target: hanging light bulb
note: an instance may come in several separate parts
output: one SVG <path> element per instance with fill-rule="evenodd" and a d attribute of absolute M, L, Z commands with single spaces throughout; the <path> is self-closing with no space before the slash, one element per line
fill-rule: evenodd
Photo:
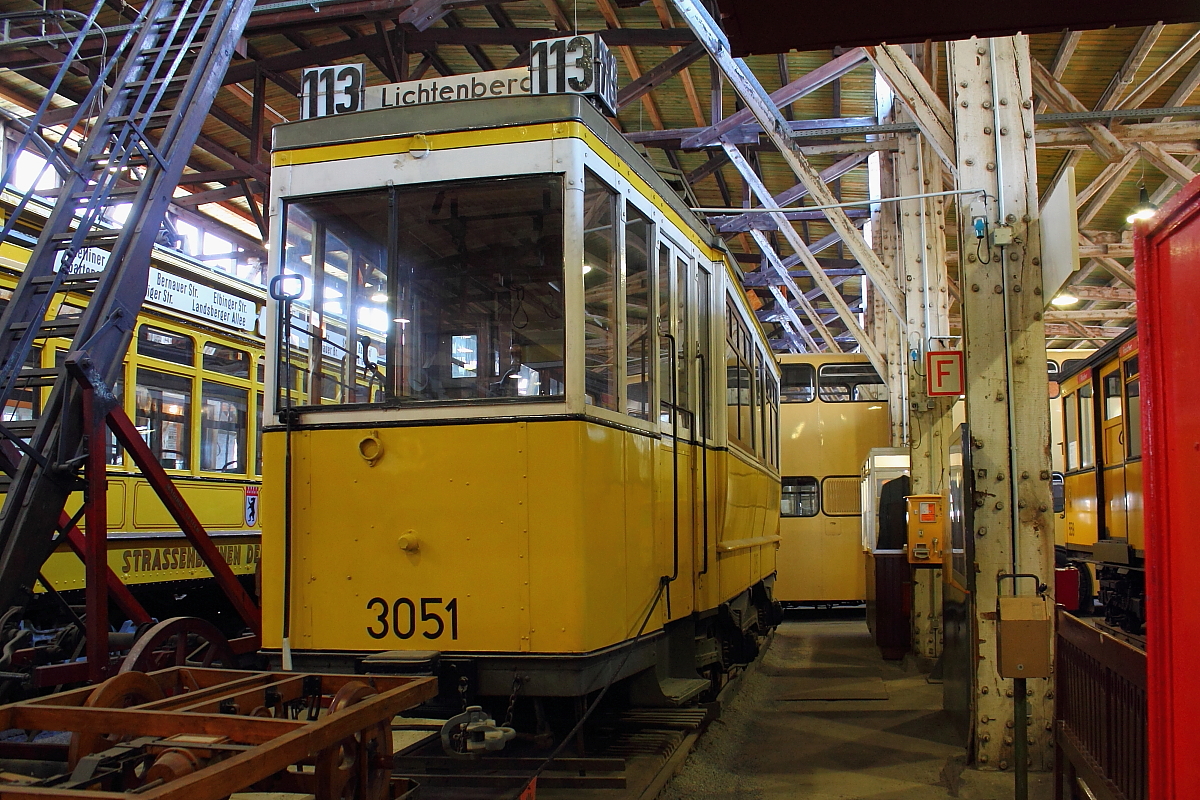
<path fill-rule="evenodd" d="M 1051 302 L 1055 307 L 1064 307 L 1072 305 L 1078 302 L 1079 298 L 1066 292 L 1064 292 L 1055 297 Z"/>
<path fill-rule="evenodd" d="M 1151 218 L 1157 210 L 1156 206 L 1151 203 L 1146 188 L 1142 185 L 1139 189 L 1139 199 L 1137 204 L 1127 217 L 1127 222 L 1132 224 L 1140 220 L 1145 220 Z"/>

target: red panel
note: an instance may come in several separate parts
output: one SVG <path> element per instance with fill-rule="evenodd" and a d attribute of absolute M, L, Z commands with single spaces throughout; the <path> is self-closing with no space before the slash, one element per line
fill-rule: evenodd
<path fill-rule="evenodd" d="M 1080 579 L 1080 572 L 1076 567 L 1055 568 L 1055 587 L 1054 598 L 1057 604 L 1062 606 L 1066 611 L 1073 612 L 1077 611 L 1079 607 Z"/>
<path fill-rule="evenodd" d="M 1152 221 L 1139 227 L 1136 243 L 1136 265 L 1143 414 L 1147 578 L 1150 795 L 1153 800 L 1191 797 L 1200 785 L 1200 731 L 1195 722 L 1200 710 L 1200 683 L 1195 676 L 1200 653 L 1200 507 L 1200 359 L 1196 346 L 1200 336 L 1200 177 L 1188 184 Z"/>

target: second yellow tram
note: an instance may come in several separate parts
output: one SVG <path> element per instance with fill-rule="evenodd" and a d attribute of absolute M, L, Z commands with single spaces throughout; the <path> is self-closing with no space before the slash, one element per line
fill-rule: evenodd
<path fill-rule="evenodd" d="M 865 356 L 854 354 L 809 354 L 778 357 L 781 374 L 780 437 L 782 488 L 780 529 L 779 576 L 774 587 L 777 600 L 790 605 L 861 603 L 866 600 L 866 556 L 862 545 L 860 469 L 870 449 L 890 445 L 890 421 L 886 385 Z"/>

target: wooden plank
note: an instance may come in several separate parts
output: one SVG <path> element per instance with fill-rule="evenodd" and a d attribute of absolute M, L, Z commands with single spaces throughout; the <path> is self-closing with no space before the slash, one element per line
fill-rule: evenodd
<path fill-rule="evenodd" d="M 280 719 L 124 709 L 48 706 L 31 706 L 19 704 L 0 712 L 0 721 L 7 721 L 7 726 L 42 731 L 70 731 L 131 736 L 151 736 L 166 737 L 179 733 L 195 733 L 229 735 L 235 741 L 251 744 L 261 744 L 304 726 L 304 722 Z"/>

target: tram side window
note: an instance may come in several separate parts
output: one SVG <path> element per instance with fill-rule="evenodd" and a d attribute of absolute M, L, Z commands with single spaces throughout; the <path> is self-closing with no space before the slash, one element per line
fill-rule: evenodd
<path fill-rule="evenodd" d="M 781 403 L 805 403 L 813 401 L 816 395 L 815 383 L 816 379 L 816 371 L 812 365 L 806 364 L 781 364 Z"/>
<path fill-rule="evenodd" d="M 193 366 L 195 362 L 194 342 L 190 337 L 142 324 L 139 330 L 137 350 L 138 354 L 186 366 Z"/>
<path fill-rule="evenodd" d="M 744 370 L 743 380 L 746 385 L 746 393 L 739 403 L 740 426 L 743 440 L 750 452 L 755 452 L 761 433 L 757 429 L 755 409 L 757 402 L 757 392 L 756 379 L 753 365 L 754 345 L 749 333 L 749 329 L 739 320 L 739 333 L 738 338 L 739 346 L 740 370 Z"/>
<path fill-rule="evenodd" d="M 614 224 L 617 194 L 588 170 L 584 183 L 584 252 L 583 275 L 584 289 L 585 403 L 617 411 L 619 401 L 616 364 L 617 330 L 617 288 L 616 229 Z"/>
<path fill-rule="evenodd" d="M 202 367 L 207 371 L 216 372 L 227 376 L 248 379 L 250 375 L 250 357 L 248 352 L 212 342 L 206 342 L 203 347 L 202 354 Z"/>
<path fill-rule="evenodd" d="M 820 509 L 819 496 L 819 483 L 816 477 L 802 476 L 804 477 L 784 477 L 780 480 L 782 484 L 781 499 L 781 517 L 812 517 L 817 515 Z"/>
<path fill-rule="evenodd" d="M 675 269 L 676 285 L 675 301 L 676 305 L 676 343 L 680 354 L 677 360 L 678 373 L 677 378 L 677 404 L 685 425 L 690 423 L 690 410 L 692 406 L 690 398 L 690 378 L 693 359 L 691 355 L 694 351 L 689 321 L 690 293 L 689 288 L 690 266 L 686 259 L 677 256 Z"/>
<path fill-rule="evenodd" d="M 732 300 L 728 300 L 726 315 L 727 324 L 726 357 L 726 394 L 728 439 L 750 453 L 754 451 L 753 429 L 751 424 L 753 397 L 753 375 L 744 344 L 749 341 L 748 329 L 742 321 Z"/>
<path fill-rule="evenodd" d="M 651 368 L 655 331 L 653 310 L 650 305 L 652 276 L 651 272 L 653 232 L 652 223 L 633 206 L 627 205 L 627 219 L 625 225 L 626 382 L 626 413 L 636 418 L 650 421 L 654 395 Z"/>
<path fill-rule="evenodd" d="M 229 473 L 244 473 L 246 469 L 246 442 L 248 413 L 247 390 L 209 381 L 202 381 L 201 433 L 201 470 Z"/>
<path fill-rule="evenodd" d="M 674 363 L 669 339 L 664 336 L 657 336 L 659 365 L 658 373 L 660 382 L 660 421 L 671 422 L 671 413 L 672 390 L 676 387 L 677 378 L 672 371 Z M 664 328 L 669 327 L 671 316 L 671 308 L 672 286 L 670 272 L 671 250 L 666 244 L 660 244 L 658 252 L 658 318 L 660 326 Z"/>
<path fill-rule="evenodd" d="M 702 433 L 706 437 L 711 436 L 711 387 L 713 366 L 711 361 L 712 311 L 712 278 L 704 264 L 700 263 L 697 270 L 697 332 L 700 358 L 696 362 L 703 365 L 703 372 L 698 373 L 699 392 L 696 412 L 701 415 L 704 424 Z"/>
<path fill-rule="evenodd" d="M 1079 468 L 1088 469 L 1095 466 L 1095 412 L 1093 398 L 1093 388 L 1091 382 L 1081 386 L 1077 393 L 1079 400 L 1079 423 L 1080 459 Z"/>
<path fill-rule="evenodd" d="M 1063 402 L 1064 412 L 1064 438 L 1066 449 L 1065 458 L 1068 471 L 1072 471 L 1080 468 L 1080 462 L 1079 393 L 1075 392 L 1065 397 Z"/>
<path fill-rule="evenodd" d="M 1122 397 L 1121 374 L 1118 369 L 1103 377 L 1104 407 L 1104 419 L 1107 420 L 1122 416 Z"/>
<path fill-rule="evenodd" d="M 264 404 L 264 396 L 262 392 L 257 392 L 256 397 L 255 442 L 255 463 L 254 474 L 261 476 L 263 460 L 262 445 L 263 414 Z"/>
<path fill-rule="evenodd" d="M 769 444 L 766 407 L 766 373 L 762 353 L 756 348 L 754 354 L 754 365 L 756 381 L 755 390 L 755 422 L 756 428 L 759 432 L 758 453 L 763 460 L 769 460 Z"/>
<path fill-rule="evenodd" d="M 770 391 L 770 463 L 772 467 L 779 468 L 779 385 L 775 383 L 774 375 L 767 374 L 767 386 Z"/>
<path fill-rule="evenodd" d="M 135 424 L 155 456 L 164 468 L 186 470 L 190 465 L 191 379 L 140 367 L 137 371 Z"/>
<path fill-rule="evenodd" d="M 105 431 L 106 437 L 106 464 L 116 466 L 123 465 L 124 461 L 123 456 L 124 452 L 111 429 L 106 427 Z M 122 371 L 122 377 L 118 378 L 114 384 L 113 391 L 119 405 L 123 408 L 124 372 L 124 365 Z"/>
<path fill-rule="evenodd" d="M 870 363 L 855 363 L 853 364 L 826 364 L 821 366 L 818 373 L 818 386 L 820 400 L 827 402 L 875 402 L 887 400 L 887 390 L 883 380 Z"/>
<path fill-rule="evenodd" d="M 1126 438 L 1127 457 L 1136 458 L 1142 456 L 1141 431 L 1140 380 L 1139 375 L 1138 356 L 1134 355 L 1124 363 L 1126 410 L 1127 415 Z"/>

